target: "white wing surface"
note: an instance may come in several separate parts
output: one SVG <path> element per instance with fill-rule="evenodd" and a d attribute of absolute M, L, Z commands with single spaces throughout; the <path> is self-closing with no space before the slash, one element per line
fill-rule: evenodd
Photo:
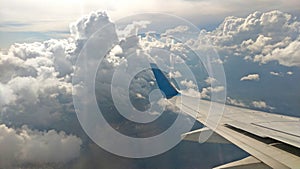
<path fill-rule="evenodd" d="M 209 114 L 211 103 L 210 101 L 200 99 L 182 95 L 167 79 L 161 71 L 155 64 L 151 64 L 152 69 L 159 87 L 170 103 L 180 108 L 182 112 L 183 112 L 194 118 L 205 126 L 204 128 L 183 134 L 184 139 L 192 141 L 202 141 L 198 139 L 201 134 L 213 133 L 207 141 L 217 143 L 232 143 L 252 155 L 244 159 L 217 167 L 214 169 L 266 169 L 270 168 L 279 169 L 300 169 L 300 118 L 285 116 L 259 111 L 227 105 L 226 104 L 223 114 L 220 118 L 216 118 L 218 126 L 213 118 L 214 114 L 213 112 Z M 217 103 L 213 103 L 217 106 L 223 107 L 224 105 Z"/>

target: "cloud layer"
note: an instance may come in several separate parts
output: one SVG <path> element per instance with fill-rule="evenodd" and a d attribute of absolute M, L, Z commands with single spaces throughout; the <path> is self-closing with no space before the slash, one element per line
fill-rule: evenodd
<path fill-rule="evenodd" d="M 104 12 L 92 13 L 88 16 L 82 18 L 71 25 L 72 38 L 59 40 L 53 39 L 42 42 L 26 43 L 21 44 L 16 43 L 10 47 L 8 51 L 0 52 L 0 71 L 5 73 L 0 74 L 0 122 L 5 124 L 0 124 L 0 167 L 21 166 L 25 164 L 39 165 L 40 164 L 65 163 L 79 156 L 81 149 L 82 139 L 72 134 L 66 134 L 63 130 L 73 133 L 80 134 L 81 130 L 78 126 L 78 122 L 74 119 L 75 115 L 72 99 L 72 79 L 74 67 L 77 56 L 85 42 L 99 27 L 104 25 L 109 22 L 108 18 Z M 54 130 L 51 128 L 58 128 L 61 130 Z M 80 137 L 85 138 L 86 136 L 81 134 Z M 72 129 L 75 126 L 78 130 Z"/>
<path fill-rule="evenodd" d="M 79 137 L 52 130 L 53 125 L 74 114 L 72 99 L 72 86 L 71 79 L 73 75 L 74 66 L 77 56 L 87 39 L 102 26 L 111 21 L 105 12 L 93 12 L 70 25 L 71 35 L 69 39 L 54 39 L 42 42 L 14 44 L 5 52 L 0 52 L 0 72 L 5 72 L 0 75 L 0 105 L 1 115 L 0 136 L 0 163 L 6 166 L 12 162 L 23 163 L 66 162 L 78 156 L 82 142 Z M 300 23 L 292 15 L 278 11 L 264 13 L 256 12 L 244 18 L 232 17 L 227 17 L 217 29 L 212 31 L 202 31 L 196 40 L 188 41 L 196 48 L 202 48 L 209 40 L 219 52 L 222 60 L 216 61 L 220 64 L 226 64 L 233 57 L 243 58 L 245 62 L 262 66 L 277 63 L 281 66 L 289 68 L 294 67 L 300 67 L 299 53 Z M 147 37 L 143 38 L 131 38 L 125 39 L 111 51 L 103 62 L 103 69 L 98 71 L 101 76 L 98 82 L 102 84 L 98 91 L 104 99 L 108 98 L 109 87 L 114 68 L 122 62 L 126 62 L 125 56 L 138 49 L 132 46 L 146 47 L 146 54 L 155 54 L 155 48 L 168 49 L 179 53 L 184 51 L 182 45 L 170 41 L 160 42 L 153 37 L 152 42 L 147 42 Z M 173 71 L 168 76 L 180 79 L 180 85 L 184 86 L 189 94 L 199 94 L 204 98 L 209 98 L 210 94 L 224 91 L 226 87 L 220 86 L 210 87 L 212 83 L 217 83 L 216 79 L 205 77 L 198 85 L 200 93 L 194 89 L 198 86 L 185 78 L 181 71 Z M 136 83 L 132 83 L 132 88 L 137 89 L 130 94 L 143 101 L 154 84 L 148 73 L 138 78 Z M 269 110 L 274 109 L 259 98 L 248 97 L 253 101 L 245 102 L 228 97 L 227 103 L 240 106 Z M 247 83 L 239 81 L 252 80 L 258 80 L 262 81 L 265 76 L 260 77 L 259 74 L 252 74 L 248 73 L 235 77 L 235 83 Z M 182 58 L 166 55 L 156 59 L 162 63 L 167 62 L 173 57 L 176 62 L 183 62 Z M 136 23 L 128 27 L 128 32 L 134 32 L 140 27 L 144 27 L 143 23 Z M 288 77 L 294 77 L 297 71 L 287 69 L 281 72 Z M 187 31 L 183 28 L 179 27 L 165 33 L 173 33 L 177 31 Z M 271 74 L 275 76 L 280 75 L 275 69 Z M 134 62 L 127 67 L 137 67 Z M 111 107 L 107 104 L 107 110 L 111 111 Z M 32 130 L 22 125 L 28 125 Z M 55 154 L 60 151 L 60 155 Z"/>
<path fill-rule="evenodd" d="M 0 70 L 6 73 L 0 75 L 0 107 L 2 110 L 2 120 L 12 122 L 20 127 L 25 124 L 41 126 L 47 126 L 60 118 L 66 112 L 72 113 L 71 86 L 71 80 L 73 69 L 77 56 L 86 40 L 96 31 L 102 26 L 110 22 L 109 18 L 105 12 L 93 12 L 70 25 L 71 37 L 73 38 L 57 40 L 53 39 L 48 41 L 31 43 L 17 44 L 12 45 L 8 51 L 0 53 Z M 215 30 L 210 32 L 202 30 L 197 40 L 190 40 L 193 47 L 199 48 L 210 40 L 222 56 L 223 61 L 231 55 L 236 55 L 251 61 L 266 64 L 272 61 L 276 61 L 283 66 L 299 66 L 298 59 L 299 47 L 298 49 L 300 27 L 300 23 L 292 15 L 278 11 L 272 11 L 267 13 L 255 12 L 244 18 L 232 17 L 227 17 L 221 25 Z M 120 62 L 130 46 L 125 46 L 127 42 L 113 50 L 106 63 L 107 69 L 113 68 L 116 64 Z M 144 44 L 141 39 L 139 43 L 143 48 L 146 44 L 150 54 L 150 48 L 159 46 L 163 48 L 169 48 L 176 52 L 182 52 L 182 46 L 168 42 L 163 43 L 153 39 L 153 42 Z M 202 93 L 205 97 L 211 92 L 219 92 L 224 90 L 222 86 L 215 88 L 206 86 L 202 89 Z M 259 74 L 248 74 L 247 76 L 240 78 L 241 81 L 248 80 L 260 80 Z M 182 26 L 165 33 L 172 33 L 178 31 L 184 32 L 188 30 Z M 180 78 L 183 76 L 180 71 L 175 71 L 169 75 L 175 78 Z M 196 86 L 185 80 L 182 84 L 191 88 Z M 215 82 L 215 79 L 208 78 L 204 81 L 209 85 Z M 294 73 L 288 70 L 286 75 L 291 75 Z M 277 75 L 275 71 L 271 75 Z M 33 120 L 32 116 L 39 120 Z"/>
<path fill-rule="evenodd" d="M 73 72 L 72 57 L 69 53 L 73 51 L 74 44 L 67 40 L 51 40 L 43 42 L 38 42 L 30 44 L 15 44 L 11 46 L 7 53 L 0 53 L 0 68 L 5 74 L 0 74 L 0 90 L 5 92 L 0 92 L 0 102 L 2 118 L 3 121 L 10 121 L 20 125 L 27 124 L 41 126 L 47 126 L 60 118 L 62 114 L 66 112 L 66 110 L 72 111 L 71 93 L 72 89 L 71 81 L 71 73 Z"/>
<path fill-rule="evenodd" d="M 42 132 L 28 129 L 25 125 L 19 129 L 8 128 L 7 126 L 2 124 L 0 127 L 0 167 L 5 168 L 13 164 L 20 164 L 27 163 L 31 164 L 42 163 L 55 163 L 66 162 L 79 156 L 80 151 L 80 147 L 82 143 L 81 139 L 75 136 L 67 135 L 63 132 L 57 132 L 53 130 L 50 130 L 46 132 Z"/>
<path fill-rule="evenodd" d="M 227 1 L 195 0 L 167 0 L 163 1 L 159 0 L 152 0 L 144 1 L 134 0 L 127 2 L 120 0 L 113 1 L 105 0 L 100 0 L 72 1 L 71 5 L 69 0 L 58 0 L 46 1 L 46 5 L 37 0 L 33 0 L 26 2 L 20 2 L 16 0 L 1 0 L 1 5 L 0 9 L 1 13 L 1 18 L 0 29 L 21 31 L 30 31 L 34 30 L 41 31 L 49 31 L 66 30 L 69 23 L 84 14 L 94 10 L 103 10 L 108 11 L 114 20 L 130 15 L 138 13 L 151 12 L 171 13 L 191 20 L 195 25 L 214 24 L 219 23 L 223 18 L 229 15 L 238 15 L 243 16 L 253 11 L 259 10 L 262 11 L 268 11 L 274 9 L 278 9 L 283 11 L 292 12 L 299 11 L 300 2 L 293 0 L 286 2 L 279 0 L 265 0 L 264 2 L 242 1 L 237 1 L 231 0 Z"/>
<path fill-rule="evenodd" d="M 203 30 L 199 37 L 199 39 L 196 43 L 200 46 L 209 40 L 221 52 L 225 52 L 229 55 L 233 55 L 242 57 L 248 60 L 262 64 L 265 64 L 273 61 L 277 61 L 281 65 L 289 67 L 294 66 L 300 66 L 299 48 L 300 40 L 300 23 L 296 17 L 294 17 L 290 14 L 278 11 L 265 12 L 267 13 L 256 12 L 251 14 L 245 18 L 240 18 L 231 16 L 226 18 L 223 22 L 217 29 L 210 32 Z"/>

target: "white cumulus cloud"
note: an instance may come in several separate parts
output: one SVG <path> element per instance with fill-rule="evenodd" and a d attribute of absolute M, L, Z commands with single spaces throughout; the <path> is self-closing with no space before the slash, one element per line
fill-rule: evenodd
<path fill-rule="evenodd" d="M 217 82 L 217 80 L 215 78 L 211 77 L 207 77 L 205 80 L 206 83 L 210 85 L 211 84 Z"/>
<path fill-rule="evenodd" d="M 71 24 L 71 37 L 67 39 L 53 39 L 41 42 L 27 43 L 15 43 L 6 51 L 0 52 L 0 71 L 5 73 L 0 73 L 0 98 L 1 120 L 4 122 L 9 122 L 15 125 L 20 126 L 26 124 L 32 126 L 47 127 L 54 122 L 60 121 L 62 116 L 67 113 L 73 113 L 72 94 L 72 85 L 71 80 L 77 56 L 87 38 L 101 27 L 110 22 L 108 17 L 105 12 L 93 12 L 88 15 L 83 17 L 76 22 Z"/>
<path fill-rule="evenodd" d="M 241 78 L 240 81 L 252 81 L 253 80 L 258 81 L 260 78 L 259 74 L 250 74 L 248 75 L 247 75 Z"/>
<path fill-rule="evenodd" d="M 170 78 L 178 78 L 182 77 L 182 75 L 179 71 L 175 71 L 173 72 L 169 72 L 169 74 L 168 74 Z"/>
<path fill-rule="evenodd" d="M 226 102 L 227 104 L 243 107 L 247 107 L 247 105 L 241 101 L 230 97 L 227 97 Z"/>
<path fill-rule="evenodd" d="M 225 90 L 224 86 L 217 86 L 215 87 L 210 87 L 202 88 L 201 92 L 200 93 L 200 97 L 202 98 L 209 99 L 212 93 L 224 92 L 223 91 Z"/>
<path fill-rule="evenodd" d="M 266 102 L 262 101 L 252 101 L 251 104 L 253 107 L 263 109 L 273 109 L 275 108 L 268 105 L 267 104 Z"/>
<path fill-rule="evenodd" d="M 200 35 L 197 41 L 195 41 L 195 45 L 200 47 L 206 43 L 211 42 L 219 52 L 224 52 L 230 56 L 234 55 L 243 57 L 244 58 L 262 64 L 266 64 L 272 61 L 276 61 L 281 65 L 289 67 L 294 66 L 300 66 L 300 59 L 299 55 L 300 43 L 300 23 L 297 18 L 288 13 L 283 12 L 276 10 L 264 13 L 260 12 L 255 12 L 243 18 L 231 16 L 225 18 L 222 24 L 220 24 L 218 28 L 212 31 L 203 30 Z"/>
<path fill-rule="evenodd" d="M 14 165 L 20 165 L 24 163 L 53 163 L 66 162 L 75 158 L 79 156 L 80 151 L 80 147 L 82 143 L 81 139 L 77 137 L 72 135 L 68 135 L 63 132 L 57 132 L 52 130 L 45 132 L 38 131 L 29 129 L 25 126 L 19 129 L 10 128 L 3 124 L 0 127 L 0 167 L 5 168 Z"/>
<path fill-rule="evenodd" d="M 89 38 L 92 34 L 98 30 L 103 26 L 109 23 L 110 23 L 109 18 L 106 13 L 107 12 L 103 12 L 97 11 L 99 12 L 92 12 L 88 15 L 86 15 L 82 17 L 75 22 L 70 24 L 70 29 L 71 35 L 75 37 L 75 39 L 85 39 Z"/>
<path fill-rule="evenodd" d="M 57 163 L 63 164 L 79 156 L 82 142 L 82 139 L 72 134 L 66 134 L 64 131 L 79 135 L 81 131 L 75 131 L 72 129 L 73 125 L 77 128 L 78 123 L 75 119 L 74 108 L 72 101 L 72 78 L 76 59 L 86 39 L 102 26 L 109 22 L 105 13 L 98 12 L 94 12 L 71 25 L 71 30 L 72 34 L 70 38 L 64 39 L 53 39 L 41 42 L 25 43 L 15 43 L 6 51 L 0 51 L 0 73 L 0 92 L 0 168 L 18 167 L 24 164 L 27 164 L 35 166 L 40 164 Z M 121 51 L 112 51 L 119 55 Z M 64 122 L 70 122 L 70 125 L 64 125 Z M 48 130 L 54 127 L 58 129 L 54 130 Z M 86 137 L 84 134 L 79 137 Z"/>
<path fill-rule="evenodd" d="M 188 88 L 197 88 L 197 86 L 193 81 L 189 80 L 184 80 L 180 82 L 180 84 Z"/>
<path fill-rule="evenodd" d="M 278 72 L 275 72 L 271 71 L 270 74 L 275 76 L 279 76 L 282 75 Z"/>

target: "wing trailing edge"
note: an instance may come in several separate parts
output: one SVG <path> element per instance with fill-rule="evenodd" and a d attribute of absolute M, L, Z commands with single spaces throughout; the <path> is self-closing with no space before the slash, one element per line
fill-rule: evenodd
<path fill-rule="evenodd" d="M 224 165 L 213 168 L 214 169 L 272 169 L 272 168 L 266 165 L 254 157 L 252 156 L 250 156 L 243 159 L 236 161 L 225 164 Z"/>
<path fill-rule="evenodd" d="M 231 144 L 231 142 L 230 142 L 221 136 L 217 134 L 210 129 L 206 127 L 199 129 L 189 132 L 182 134 L 181 136 L 183 139 L 184 140 L 190 141 L 199 142 L 205 141 L 211 143 L 229 144 Z M 201 136 L 199 135 L 203 135 L 204 137 L 204 139 L 208 138 L 207 140 L 199 140 L 202 138 L 200 138 Z"/>

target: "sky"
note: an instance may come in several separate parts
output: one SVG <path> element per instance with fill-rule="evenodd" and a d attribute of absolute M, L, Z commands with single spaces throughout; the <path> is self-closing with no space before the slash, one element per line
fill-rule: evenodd
<path fill-rule="evenodd" d="M 264 12 L 276 9 L 294 14 L 299 15 L 299 11 L 300 2 L 296 0 L 285 1 L 281 0 L 244 1 L 236 0 L 223 1 L 219 0 L 167 0 L 163 1 L 157 0 L 149 0 L 145 1 L 133 0 L 130 1 L 116 0 L 45 0 L 42 4 L 39 0 L 30 0 L 25 2 L 21 2 L 17 0 L 0 0 L 0 48 L 6 48 L 14 42 L 19 42 L 39 40 L 44 40 L 53 37 L 66 37 L 69 31 L 69 24 L 75 21 L 83 15 L 97 10 L 106 11 L 112 20 L 117 20 L 130 15 L 148 12 L 158 12 L 172 14 L 186 19 L 201 28 L 211 29 L 216 27 L 227 16 L 232 15 L 240 17 L 245 16 L 254 11 L 259 11 Z"/>
<path fill-rule="evenodd" d="M 169 65 L 166 69 L 170 77 L 178 80 L 177 85 L 187 94 L 198 94 L 205 99 L 209 99 L 214 94 L 228 92 L 225 100 L 227 104 L 275 113 L 299 117 L 300 89 L 299 85 L 300 73 L 300 2 L 296 0 L 284 1 L 278 0 L 248 1 L 232 0 L 226 1 L 208 0 L 153 0 L 145 1 L 135 0 L 131 1 L 113 0 L 102 1 L 60 0 L 45 1 L 31 0 L 26 1 L 0 0 L 0 153 L 0 168 L 108 168 L 112 169 L 125 168 L 210 168 L 236 159 L 240 159 L 248 155 L 233 145 L 223 145 L 206 143 L 200 144 L 183 141 L 173 148 L 161 154 L 150 158 L 132 159 L 115 155 L 99 147 L 82 128 L 76 114 L 76 106 L 73 100 L 74 91 L 82 86 L 76 80 L 72 81 L 75 72 L 80 70 L 75 67 L 88 61 L 77 62 L 78 58 L 84 56 L 86 50 L 97 56 L 103 53 L 103 62 L 97 69 L 95 94 L 97 103 L 105 117 L 117 131 L 131 137 L 149 137 L 166 130 L 173 124 L 179 113 L 172 107 L 159 99 L 158 106 L 166 111 L 153 124 L 135 124 L 120 115 L 120 104 L 125 109 L 129 102 L 138 110 L 148 109 L 151 102 L 151 91 L 157 89 L 153 75 L 149 70 L 140 71 L 132 77 L 125 74 L 122 68 L 139 68 L 149 56 L 158 63 Z M 209 77 L 208 73 L 192 51 L 207 52 L 207 44 L 213 47 L 212 65 L 223 65 L 226 78 L 226 86 L 213 77 Z M 130 23 L 119 19 L 143 12 L 166 13 L 170 19 L 174 16 L 185 19 L 166 20 L 163 16 L 145 19 Z M 106 24 L 110 25 L 102 35 L 106 40 L 99 46 L 85 46 L 97 31 Z M 174 64 L 187 63 L 196 79 L 188 79 L 182 67 L 174 70 Z M 163 30 L 162 34 L 145 33 L 137 38 L 136 33 L 144 32 L 148 30 L 155 29 Z M 146 117 L 157 118 L 161 110 L 151 110 Z M 187 38 L 180 41 L 164 38 L 169 35 Z M 90 76 L 95 67 L 89 66 L 84 75 Z M 196 25 L 198 29 L 182 26 L 185 22 Z M 116 92 L 111 94 L 111 85 L 117 81 Z M 110 143 L 117 143 L 119 140 L 104 140 Z M 189 118 L 184 118 L 185 125 L 190 123 Z M 200 128 L 201 124 L 196 123 L 192 128 Z M 88 104 L 91 97 L 84 97 Z M 121 145 L 127 149 L 129 145 Z M 105 131 L 106 127 L 98 130 Z M 97 63 L 92 60 L 91 65 Z M 114 100 L 116 95 L 118 100 Z"/>

